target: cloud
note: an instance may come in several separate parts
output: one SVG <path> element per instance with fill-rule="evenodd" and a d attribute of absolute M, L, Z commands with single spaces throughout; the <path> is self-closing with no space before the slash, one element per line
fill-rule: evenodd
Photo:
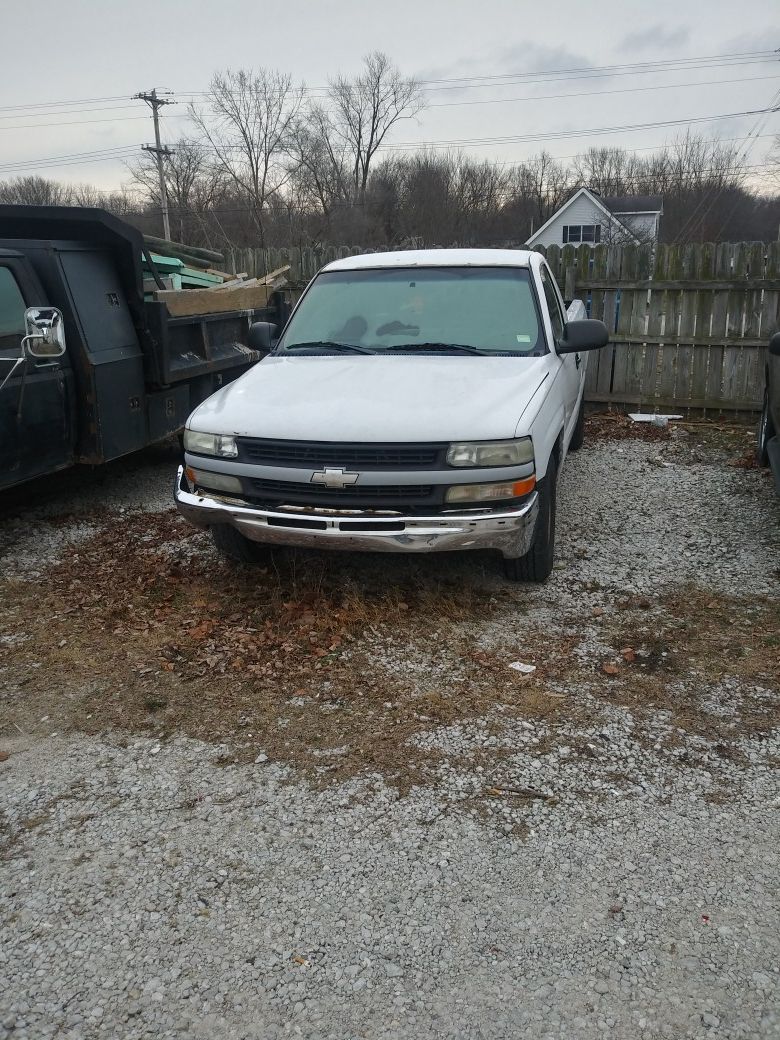
<path fill-rule="evenodd" d="M 683 26 L 675 28 L 667 28 L 659 22 L 629 34 L 622 39 L 621 49 L 625 48 L 635 51 L 651 51 L 658 53 L 667 48 L 677 48 L 687 43 L 690 39 L 690 28 Z"/>
<path fill-rule="evenodd" d="M 484 75 L 493 76 L 547 72 L 560 69 L 592 68 L 594 64 L 590 58 L 582 54 L 571 51 L 564 47 L 552 47 L 526 42 L 522 44 L 503 47 L 486 54 L 464 57 L 451 64 L 426 69 L 417 73 L 419 79 L 426 80 Z"/>

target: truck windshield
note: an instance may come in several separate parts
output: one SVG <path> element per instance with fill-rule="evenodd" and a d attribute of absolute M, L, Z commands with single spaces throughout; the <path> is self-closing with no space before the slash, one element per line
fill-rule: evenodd
<path fill-rule="evenodd" d="M 336 348 L 346 344 L 363 349 L 355 353 L 446 353 L 451 344 L 453 354 L 473 354 L 538 356 L 547 352 L 528 269 L 504 267 L 449 267 L 445 268 L 372 269 L 326 272 L 317 277 L 304 297 L 278 347 L 280 353 L 330 352 L 343 353 Z"/>

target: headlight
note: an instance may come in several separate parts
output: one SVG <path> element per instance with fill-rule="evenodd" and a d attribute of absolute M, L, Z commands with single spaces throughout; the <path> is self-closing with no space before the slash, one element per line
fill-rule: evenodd
<path fill-rule="evenodd" d="M 235 437 L 231 436 L 202 433 L 185 429 L 184 434 L 184 445 L 185 451 L 202 454 L 224 457 L 236 457 L 238 453 Z"/>
<path fill-rule="evenodd" d="M 464 442 L 451 444 L 447 454 L 447 463 L 452 466 L 463 467 L 484 467 L 520 465 L 532 462 L 534 458 L 532 441 L 530 437 L 511 440 L 488 442 Z"/>
<path fill-rule="evenodd" d="M 519 498 L 530 493 L 534 489 L 536 481 L 535 475 L 519 481 L 484 484 L 456 485 L 448 488 L 444 500 L 449 503 L 454 502 L 462 503 L 471 502 L 489 502 Z"/>

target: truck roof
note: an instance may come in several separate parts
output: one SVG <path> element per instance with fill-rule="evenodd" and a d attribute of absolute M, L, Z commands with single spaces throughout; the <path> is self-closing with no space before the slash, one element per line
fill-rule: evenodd
<path fill-rule="evenodd" d="M 466 266 L 485 267 L 495 266 L 529 268 L 532 251 L 526 250 L 461 248 L 463 249 L 432 249 L 369 253 L 351 256 L 331 262 L 324 267 L 324 271 L 340 271 L 400 267 L 435 267 Z"/>

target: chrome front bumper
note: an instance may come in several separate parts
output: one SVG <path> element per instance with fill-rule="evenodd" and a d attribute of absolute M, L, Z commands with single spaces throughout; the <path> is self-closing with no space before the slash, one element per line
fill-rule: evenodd
<path fill-rule="evenodd" d="M 520 508 L 499 512 L 431 516 L 377 516 L 373 514 L 306 512 L 274 512 L 232 502 L 215 495 L 189 491 L 183 468 L 179 467 L 174 496 L 179 511 L 192 524 L 205 528 L 222 523 L 229 523 L 250 540 L 266 544 L 365 551 L 420 552 L 479 549 L 498 549 L 509 559 L 525 555 L 532 543 L 538 511 L 538 496 L 535 491 Z"/>

